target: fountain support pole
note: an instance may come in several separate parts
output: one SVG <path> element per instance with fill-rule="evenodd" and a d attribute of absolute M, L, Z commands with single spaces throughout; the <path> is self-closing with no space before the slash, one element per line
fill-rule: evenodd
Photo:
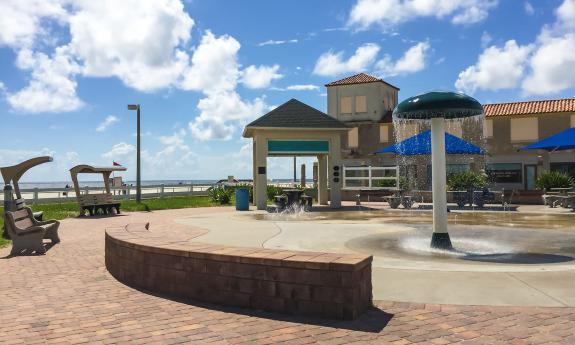
<path fill-rule="evenodd" d="M 447 225 L 446 174 L 445 134 L 445 121 L 443 117 L 431 118 L 431 135 L 432 181 L 433 213 L 433 233 L 431 241 L 431 247 L 441 249 L 451 250 L 452 246 L 449 235 Z"/>

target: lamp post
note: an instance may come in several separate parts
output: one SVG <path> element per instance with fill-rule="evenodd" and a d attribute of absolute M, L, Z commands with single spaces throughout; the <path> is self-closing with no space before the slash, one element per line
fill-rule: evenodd
<path fill-rule="evenodd" d="M 141 150 L 140 141 L 140 104 L 128 104 L 128 110 L 137 110 L 137 165 L 136 188 L 136 199 L 137 203 L 141 203 L 141 163 L 140 154 Z"/>

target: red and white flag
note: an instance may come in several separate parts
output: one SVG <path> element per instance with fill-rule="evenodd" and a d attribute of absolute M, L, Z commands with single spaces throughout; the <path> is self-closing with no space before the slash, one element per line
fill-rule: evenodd
<path fill-rule="evenodd" d="M 113 162 L 113 166 L 121 166 L 121 164 L 114 161 Z"/>

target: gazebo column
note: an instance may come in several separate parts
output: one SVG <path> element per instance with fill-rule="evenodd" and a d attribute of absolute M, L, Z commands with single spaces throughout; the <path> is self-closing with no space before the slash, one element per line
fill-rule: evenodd
<path fill-rule="evenodd" d="M 267 206 L 267 138 L 258 135 L 256 138 L 256 143 L 254 160 L 256 169 L 254 179 L 254 187 L 255 185 L 254 193 L 255 203 L 258 210 L 266 210 Z"/>
<path fill-rule="evenodd" d="M 340 155 L 341 151 L 339 134 L 332 137 L 332 140 L 330 140 L 330 153 L 328 163 L 329 168 L 328 175 L 329 179 L 330 195 L 330 208 L 341 208 L 341 188 L 343 180 L 343 167 L 341 164 Z"/>
<path fill-rule="evenodd" d="M 327 156 L 322 154 L 317 156 L 318 162 L 318 201 L 320 205 L 328 205 L 328 194 L 327 185 L 328 185 L 327 181 L 328 177 L 327 164 Z"/>
<path fill-rule="evenodd" d="M 252 191 L 253 200 L 252 201 L 253 205 L 256 205 L 257 195 L 257 189 L 256 184 L 257 174 L 256 153 L 256 142 L 255 138 L 256 137 L 252 138 L 252 182 L 253 180 L 252 186 L 253 190 Z"/>

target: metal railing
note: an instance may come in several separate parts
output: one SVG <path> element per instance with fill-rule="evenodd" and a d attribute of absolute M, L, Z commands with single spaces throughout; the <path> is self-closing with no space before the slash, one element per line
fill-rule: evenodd
<path fill-rule="evenodd" d="M 195 195 L 200 196 L 208 194 L 208 190 L 212 185 L 202 184 L 204 185 L 188 184 L 160 184 L 156 185 L 146 185 L 142 186 L 142 198 L 158 198 L 176 196 L 186 196 Z M 76 202 L 76 197 L 74 188 L 34 188 L 30 189 L 20 189 L 22 196 L 28 203 L 34 204 L 41 203 L 66 202 Z M 135 199 L 136 193 L 136 185 L 130 186 L 112 187 L 111 191 L 115 199 L 124 200 Z M 105 187 L 81 187 L 81 195 L 99 193 L 105 193 Z M 3 200 L 3 194 L 0 192 L 0 200 Z"/>
<path fill-rule="evenodd" d="M 343 171 L 343 188 L 352 189 L 395 189 L 399 188 L 399 179 L 398 168 L 397 166 L 391 167 L 374 167 L 370 166 L 354 167 L 344 166 Z M 380 181 L 390 181 L 390 183 L 383 183 Z"/>

